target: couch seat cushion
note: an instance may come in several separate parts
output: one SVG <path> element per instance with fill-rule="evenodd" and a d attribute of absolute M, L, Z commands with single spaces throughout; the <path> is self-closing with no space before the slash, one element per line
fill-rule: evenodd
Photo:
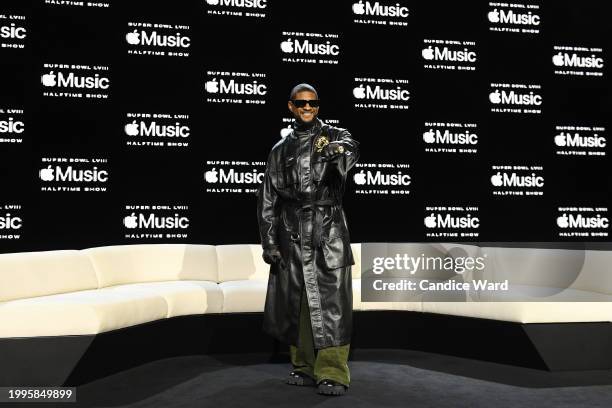
<path fill-rule="evenodd" d="M 223 305 L 223 313 L 236 312 L 263 312 L 264 308 L 267 288 L 267 281 L 263 280 L 236 280 L 234 281 L 223 282 L 219 284 L 224 296 Z"/>
<path fill-rule="evenodd" d="M 219 286 L 216 282 L 195 280 L 197 281 L 168 281 L 128 284 L 108 287 L 107 290 L 125 293 L 146 293 L 163 297 L 167 303 L 168 313 L 167 317 L 171 317 L 194 314 L 217 313 L 222 313 L 223 294 Z"/>
<path fill-rule="evenodd" d="M 21 299 L 0 303 L 0 337 L 25 337 L 79 335 L 91 335 L 165 318 L 169 312 L 166 300 L 162 296 L 147 292 L 124 292 L 116 290 L 96 289 L 69 293 Z"/>

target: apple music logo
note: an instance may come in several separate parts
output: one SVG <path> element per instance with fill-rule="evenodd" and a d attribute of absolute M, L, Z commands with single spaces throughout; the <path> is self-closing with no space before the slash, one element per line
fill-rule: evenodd
<path fill-rule="evenodd" d="M 26 16 L 8 13 L 4 15 L 0 10 L 0 52 L 5 49 L 24 49 L 27 36 L 26 21 Z"/>
<path fill-rule="evenodd" d="M 144 121 L 138 121 L 134 120 L 123 127 L 127 136 L 142 136 L 165 137 L 188 137 L 190 134 L 190 130 L 188 126 L 182 126 L 180 122 L 175 122 L 174 124 L 166 125 L 161 125 L 154 121 L 148 123 Z"/>
<path fill-rule="evenodd" d="M 474 123 L 456 123 L 434 122 L 424 122 L 425 130 L 422 135 L 423 142 L 425 143 L 425 152 L 436 153 L 449 153 L 472 154 L 477 153 L 476 145 L 478 144 L 477 125 Z"/>
<path fill-rule="evenodd" d="M 109 89 L 109 78 L 102 77 L 98 74 L 91 76 L 80 76 L 72 72 L 67 73 L 51 71 L 41 76 L 41 83 L 46 87 L 58 87 L 92 89 Z"/>
<path fill-rule="evenodd" d="M 425 237 L 438 238 L 479 237 L 478 229 L 480 225 L 477 206 L 462 206 L 451 205 L 447 206 L 425 206 L 424 226 L 426 227 Z"/>
<path fill-rule="evenodd" d="M 5 39 L 19 39 L 21 40 L 26 38 L 26 28 L 18 26 L 14 23 L 10 23 L 10 25 L 0 25 L 0 38 Z"/>
<path fill-rule="evenodd" d="M 536 34 L 540 33 L 539 27 L 541 23 L 541 18 L 539 14 L 540 5 L 536 4 L 514 3 L 509 3 L 489 2 L 490 11 L 486 14 L 489 24 L 489 30 L 496 32 L 515 33 Z"/>
<path fill-rule="evenodd" d="M 126 228 L 132 229 L 136 228 L 147 229 L 169 229 L 178 228 L 185 229 L 189 227 L 189 219 L 186 217 L 179 217 L 179 213 L 176 213 L 172 216 L 163 217 L 153 213 L 146 214 L 140 213 L 137 216 L 134 212 L 124 218 L 123 223 Z"/>
<path fill-rule="evenodd" d="M 93 66 L 85 65 L 45 63 L 43 66 L 44 71 L 41 76 L 41 82 L 43 89 L 43 96 L 66 98 L 109 99 L 110 79 L 108 75 L 110 70 L 108 66 L 97 65 Z"/>
<path fill-rule="evenodd" d="M 525 166 L 509 165 L 499 166 L 493 165 L 492 169 L 495 173 L 491 175 L 490 182 L 493 187 L 493 195 L 504 196 L 543 196 L 544 178 L 541 174 L 543 171 L 543 166 Z"/>
<path fill-rule="evenodd" d="M 188 139 L 191 133 L 190 125 L 185 122 L 189 120 L 189 114 L 149 113 L 127 113 L 127 122 L 123 128 L 124 133 L 127 137 L 126 142 L 126 146 L 149 147 L 189 147 Z"/>
<path fill-rule="evenodd" d="M 25 49 L 25 41 L 27 34 L 26 28 L 13 22 L 7 25 L 0 25 L 0 49 Z"/>
<path fill-rule="evenodd" d="M 407 174 L 402 174 L 402 170 L 392 174 L 386 174 L 380 171 L 373 172 L 369 170 L 361 170 L 359 173 L 355 173 L 353 177 L 355 184 L 360 185 L 384 185 L 393 186 L 402 185 L 406 186 L 411 184 L 411 176 Z"/>
<path fill-rule="evenodd" d="M 44 183 L 41 187 L 41 191 L 50 192 L 106 192 L 107 188 L 104 184 L 108 182 L 109 171 L 104 167 L 108 165 L 108 159 L 104 158 L 74 158 L 56 157 L 46 158 L 41 159 L 43 166 L 39 171 L 39 179 Z M 48 163 L 57 163 L 55 164 L 46 164 Z"/>
<path fill-rule="evenodd" d="M 555 147 L 557 147 L 556 154 L 560 156 L 604 157 L 606 156 L 607 139 L 604 135 L 606 130 L 603 126 L 589 126 L 559 125 L 555 127 L 556 134 L 553 139 Z"/>
<path fill-rule="evenodd" d="M 124 206 L 127 213 L 122 220 L 122 224 L 127 231 L 123 234 L 125 239 L 181 239 L 188 238 L 188 230 L 190 226 L 190 222 L 189 218 L 185 213 L 189 211 L 189 205 L 148 204 L 133 204 Z M 176 230 L 174 233 L 167 230 Z"/>
<path fill-rule="evenodd" d="M 24 131 L 24 122 L 20 121 L 16 121 L 13 117 L 8 117 L 8 120 L 4 120 L 0 121 L 0 133 L 10 133 L 19 134 Z"/>
<path fill-rule="evenodd" d="M 567 207 L 558 207 L 558 215 L 556 218 L 556 225 L 559 237 L 608 237 L 610 225 L 607 207 L 596 207 L 571 206 Z"/>
<path fill-rule="evenodd" d="M 407 171 L 411 166 L 406 163 L 357 163 L 355 166 L 355 171 L 352 178 L 356 188 L 354 193 L 359 194 L 401 195 L 406 195 L 410 193 L 409 187 L 413 180 Z"/>
<path fill-rule="evenodd" d="M 476 71 L 477 54 L 475 50 L 476 43 L 472 41 L 442 40 L 431 39 L 424 39 L 424 47 L 420 53 L 424 61 L 424 68 L 434 70 Z"/>
<path fill-rule="evenodd" d="M 534 84 L 522 84 L 490 83 L 491 89 L 488 96 L 491 106 L 491 112 L 500 113 L 511 113 L 538 114 L 542 113 L 541 107 L 543 102 L 541 94 L 541 86 Z"/>
<path fill-rule="evenodd" d="M 207 0 L 203 3 L 207 6 L 207 14 L 215 16 L 245 17 L 258 18 L 266 18 L 267 0 Z"/>
<path fill-rule="evenodd" d="M 374 2 L 360 0 L 357 2 L 353 3 L 351 7 L 352 13 L 356 16 L 353 20 L 354 23 L 363 24 L 390 26 L 400 26 L 404 27 L 408 25 L 407 19 L 409 16 L 409 8 L 400 4 L 399 2 L 394 2 L 394 4 L 384 4 L 378 1 Z"/>
<path fill-rule="evenodd" d="M 127 53 L 130 55 L 166 56 L 171 57 L 189 57 L 190 53 L 187 51 L 191 45 L 191 39 L 189 35 L 190 26 L 186 25 L 137 22 L 128 22 L 128 28 L 130 32 L 126 33 L 125 37 L 128 47 Z"/>
<path fill-rule="evenodd" d="M 555 136 L 555 144 L 560 147 L 595 147 L 602 148 L 606 146 L 606 139 L 596 134 L 592 136 L 583 136 L 578 133 L 573 134 L 562 132 Z"/>
<path fill-rule="evenodd" d="M 265 175 L 265 162 L 244 161 L 228 160 L 208 160 L 206 163 L 207 167 L 204 171 L 205 192 L 210 193 L 255 193 L 262 182 Z"/>
<path fill-rule="evenodd" d="M 15 203 L 7 203 L 3 204 L 0 204 L 0 240 L 16 240 L 21 239 L 20 231 L 23 226 L 23 216 L 20 214 L 22 210 L 22 205 Z"/>
<path fill-rule="evenodd" d="M 261 105 L 265 104 L 268 92 L 267 74 L 258 72 L 238 72 L 234 71 L 230 72 L 222 71 L 207 71 L 207 77 L 204 86 L 206 97 L 206 102 L 211 103 L 217 103 L 248 104 Z"/>
<path fill-rule="evenodd" d="M 552 51 L 556 53 L 552 57 L 552 63 L 555 68 L 554 72 L 556 75 L 571 76 L 594 77 L 603 77 L 604 73 L 604 61 L 602 48 L 586 47 L 560 46 L 554 46 Z"/>
<path fill-rule="evenodd" d="M 339 43 L 339 35 L 331 33 L 308 33 L 283 31 L 282 34 L 283 39 L 280 43 L 280 47 L 282 54 L 282 62 L 297 63 L 330 64 L 335 65 L 339 63 L 340 48 Z M 289 57 L 284 54 L 291 54 Z"/>
<path fill-rule="evenodd" d="M 352 92 L 353 98 L 356 100 L 354 104 L 354 108 L 379 109 L 409 109 L 410 91 L 407 89 L 409 81 L 404 79 L 375 78 L 363 77 L 358 77 L 354 79 L 354 86 Z"/>
<path fill-rule="evenodd" d="M 25 125 L 23 117 L 24 113 L 23 109 L 5 108 L 0 108 L 0 143 L 22 143 L 23 139 L 22 137 L 25 130 Z"/>
<path fill-rule="evenodd" d="M 292 128 L 292 124 L 294 119 L 289 117 L 283 117 L 281 126 L 280 135 L 281 138 L 284 138 L 288 136 L 292 133 L 293 129 Z M 327 119 L 325 122 L 327 123 Z"/>

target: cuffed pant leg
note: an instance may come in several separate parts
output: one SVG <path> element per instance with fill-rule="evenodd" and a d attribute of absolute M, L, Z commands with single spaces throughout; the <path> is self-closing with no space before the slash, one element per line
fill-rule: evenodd
<path fill-rule="evenodd" d="M 318 382 L 324 379 L 330 379 L 338 382 L 348 387 L 350 384 L 350 373 L 348 365 L 348 357 L 350 349 L 350 344 L 336 346 L 315 350 L 307 298 L 305 290 L 303 290 L 301 297 L 300 316 L 298 346 L 290 346 L 291 361 L 293 366 L 293 370 L 301 372 L 310 376 Z"/>
<path fill-rule="evenodd" d="M 337 346 L 325 348 L 318 350 L 314 369 L 315 377 L 318 382 L 324 379 L 330 379 L 338 382 L 348 387 L 350 383 L 350 372 L 347 364 L 350 347 L 350 343 L 345 345 Z"/>
<path fill-rule="evenodd" d="M 290 353 L 293 370 L 301 372 L 315 379 L 315 375 L 314 373 L 316 356 L 315 355 L 314 344 L 310 319 L 310 313 L 306 294 L 304 289 L 301 295 L 300 317 L 298 339 L 298 347 L 290 345 Z"/>

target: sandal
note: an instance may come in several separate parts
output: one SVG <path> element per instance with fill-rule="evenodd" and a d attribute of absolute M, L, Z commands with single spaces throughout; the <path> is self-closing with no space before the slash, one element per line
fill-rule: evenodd
<path fill-rule="evenodd" d="M 290 385 L 305 386 L 314 386 L 316 383 L 314 379 L 306 374 L 301 372 L 295 371 L 291 371 L 287 380 L 286 379 L 286 383 Z"/>
<path fill-rule="evenodd" d="M 339 396 L 345 394 L 348 387 L 336 381 L 329 379 L 324 379 L 318 383 L 318 387 L 317 392 L 318 394 L 329 395 L 335 395 Z"/>

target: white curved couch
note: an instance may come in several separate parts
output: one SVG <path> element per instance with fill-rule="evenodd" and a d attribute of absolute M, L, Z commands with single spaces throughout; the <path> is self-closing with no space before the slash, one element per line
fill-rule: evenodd
<path fill-rule="evenodd" d="M 226 245 L 166 244 L 138 244 L 83 249 L 0 254 L 0 339 L 45 336 L 87 335 L 98 334 L 144 323 L 184 315 L 263 311 L 269 266 L 262 261 L 260 245 L 250 244 Z M 412 302 L 361 302 L 361 244 L 352 244 L 355 261 L 353 269 L 354 310 L 398 310 L 472 317 L 520 323 L 612 322 L 612 273 L 606 274 L 602 268 L 611 269 L 612 257 L 609 251 L 586 251 L 585 270 L 577 283 L 578 289 L 600 297 L 601 302 L 431 302 L 422 297 Z M 498 257 L 489 266 L 497 276 L 506 275 L 519 283 L 537 284 L 537 261 L 533 256 L 535 251 L 565 251 L 512 248 L 484 248 L 460 244 L 469 255 L 485 249 Z M 438 250 L 458 246 L 458 244 L 436 244 Z M 415 244 L 415 253 L 420 253 L 426 244 Z M 525 278 L 525 270 L 536 278 Z"/>
<path fill-rule="evenodd" d="M 90 248 L 82 250 L 65 250 L 0 254 L 0 338 L 81 335 L 97 334 L 153 321 L 185 315 L 242 312 L 263 312 L 269 267 L 261 258 L 261 246 L 252 244 L 215 246 L 190 244 L 139 244 Z M 359 245 L 354 245 L 355 253 L 359 254 Z"/>
<path fill-rule="evenodd" d="M 283 348 L 261 331 L 261 313 L 264 308 L 269 266 L 262 261 L 260 245 L 135 244 L 82 249 L 0 254 L 0 386 L 80 384 L 149 361 L 174 355 L 228 352 L 244 348 L 243 339 L 248 338 L 253 350 L 280 356 Z M 361 302 L 361 264 L 371 247 L 352 243 L 355 263 L 352 269 L 353 281 L 354 337 L 351 341 L 352 348 L 384 347 L 416 349 L 548 370 L 612 369 L 612 251 L 482 247 L 462 244 L 415 243 L 411 244 L 381 244 L 388 256 L 403 250 L 416 257 L 420 254 L 445 255 L 455 251 L 470 256 L 488 253 L 487 274 L 497 279 L 510 278 L 512 289 L 519 293 L 546 285 L 565 263 L 581 265 L 579 276 L 551 298 L 554 302 L 516 302 L 441 301 L 425 293 L 414 296 L 407 302 Z M 567 302 L 568 296 L 578 300 L 583 294 L 598 302 Z M 448 277 L 443 271 L 426 277 L 445 281 Z"/>

